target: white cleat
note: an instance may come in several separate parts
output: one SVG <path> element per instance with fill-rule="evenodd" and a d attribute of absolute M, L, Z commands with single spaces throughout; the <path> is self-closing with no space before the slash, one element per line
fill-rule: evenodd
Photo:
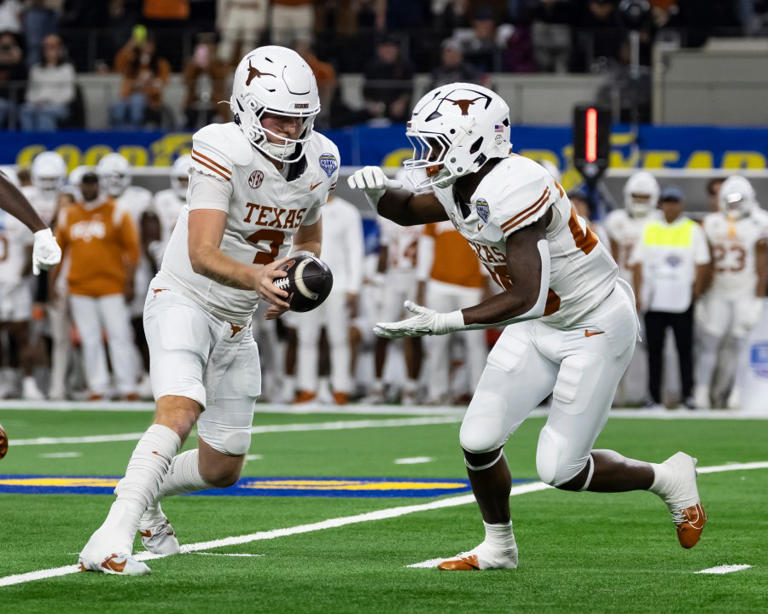
<path fill-rule="evenodd" d="M 707 386 L 697 385 L 694 389 L 693 400 L 694 404 L 697 409 L 710 409 L 710 399 L 709 390 Z"/>
<path fill-rule="evenodd" d="M 173 528 L 165 517 L 161 523 L 150 526 L 140 526 L 140 532 L 142 543 L 145 549 L 154 554 L 171 555 L 180 553 L 180 545 L 173 529 Z"/>
<path fill-rule="evenodd" d="M 682 547 L 688 549 L 696 545 L 707 521 L 707 517 L 701 504 L 697 488 L 696 465 L 696 459 L 683 452 L 678 452 L 662 463 L 662 467 L 666 468 L 664 490 L 662 496 L 673 518 L 677 531 L 678 539 Z"/>
<path fill-rule="evenodd" d="M 79 563 L 81 571 L 89 571 L 117 575 L 136 576 L 149 574 L 151 570 L 147 565 L 136 560 L 130 553 L 130 547 L 119 546 L 115 547 L 115 539 L 110 540 L 106 538 L 104 529 L 100 528 L 91 537 L 79 555 Z"/>
<path fill-rule="evenodd" d="M 438 569 L 446 571 L 470 571 L 494 569 L 515 569 L 518 564 L 518 551 L 516 545 L 511 549 L 505 550 L 493 548 L 484 542 L 469 552 L 460 553 L 451 559 L 443 561 L 437 565 Z"/>

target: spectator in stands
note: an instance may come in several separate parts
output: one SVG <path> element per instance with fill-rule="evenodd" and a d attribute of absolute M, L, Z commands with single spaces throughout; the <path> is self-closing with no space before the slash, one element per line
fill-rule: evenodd
<path fill-rule="evenodd" d="M 216 26 L 221 38 L 219 46 L 219 58 L 225 62 L 234 66 L 245 53 L 257 46 L 267 23 L 268 0 L 217 0 L 216 17 Z"/>
<path fill-rule="evenodd" d="M 274 44 L 286 46 L 296 39 L 312 40 L 314 28 L 314 4 L 312 0 L 272 0 L 271 6 L 270 23 L 271 39 Z"/>
<path fill-rule="evenodd" d="M 310 41 L 306 39 L 297 39 L 293 47 L 295 51 L 299 54 L 310 67 L 316 79 L 318 87 L 321 104 L 321 111 L 316 121 L 316 125 L 321 127 L 329 124 L 330 117 L 329 117 L 337 85 L 337 78 L 335 69 L 331 64 L 319 60 L 313 51 Z"/>
<path fill-rule="evenodd" d="M 184 108 L 187 120 L 187 128 L 196 129 L 215 121 L 226 122 L 229 118 L 228 106 L 217 104 L 227 98 L 227 80 L 229 76 L 229 65 L 216 56 L 215 34 L 210 33 L 201 34 L 192 56 L 185 63 L 183 71 L 183 78 L 186 89 Z"/>
<path fill-rule="evenodd" d="M 110 109 L 111 123 L 113 127 L 124 129 L 133 129 L 142 128 L 147 120 L 149 112 L 156 116 L 162 113 L 162 90 L 170 78 L 171 68 L 167 60 L 157 56 L 154 43 L 144 26 L 138 25 L 133 29 L 132 38 L 121 48 L 115 59 L 115 71 L 123 75 L 119 100 L 112 104 Z"/>
<path fill-rule="evenodd" d="M 684 206 L 682 190 L 674 186 L 669 186 L 662 191 L 659 201 L 664 218 L 646 222 L 631 257 L 635 294 L 639 303 L 646 303 L 645 323 L 648 349 L 649 391 L 652 407 L 662 407 L 662 384 L 664 341 L 667 328 L 672 328 L 678 353 L 683 403 L 688 409 L 694 409 L 693 394 L 693 305 L 706 289 L 708 279 L 709 249 L 704 231 L 698 224 L 683 214 Z"/>
<path fill-rule="evenodd" d="M 22 24 L 22 2 L 19 0 L 0 0 L 0 32 L 7 32 L 20 33 Z"/>
<path fill-rule="evenodd" d="M 625 36 L 624 29 L 617 8 L 618 0 L 578 0 L 577 5 L 573 33 L 574 39 L 571 70 L 575 72 L 604 72 L 609 66 L 618 61 L 621 46 Z"/>
<path fill-rule="evenodd" d="M 471 23 L 471 29 L 461 29 L 456 31 L 455 38 L 461 43 L 465 60 L 481 72 L 498 72 L 501 68 L 501 53 L 506 47 L 513 30 L 512 26 L 507 24 L 502 27 L 498 26 L 492 11 L 486 7 L 476 10 Z"/>
<path fill-rule="evenodd" d="M 378 42 L 376 53 L 376 59 L 368 65 L 364 72 L 365 82 L 363 93 L 367 110 L 371 119 L 388 119 L 394 122 L 404 122 L 407 118 L 409 111 L 413 85 L 413 68 L 408 60 L 402 57 L 399 43 L 395 38 L 387 37 Z"/>
<path fill-rule="evenodd" d="M 80 335 L 87 379 L 90 392 L 90 400 L 100 400 L 108 393 L 109 379 L 102 337 L 102 328 L 106 330 L 110 359 L 120 395 L 127 400 L 136 399 L 136 370 L 133 341 L 126 301 L 133 298 L 134 271 L 139 255 L 139 243 L 137 231 L 128 212 L 120 209 L 110 197 L 100 193 L 99 180 L 95 173 L 89 171 L 83 175 L 80 185 L 83 200 L 65 208 L 59 215 L 56 227 L 56 236 L 64 254 L 69 254 L 70 262 L 68 278 L 72 315 Z"/>
<path fill-rule="evenodd" d="M 15 116 L 21 96 L 21 92 L 27 76 L 27 72 L 22 49 L 16 35 L 11 32 L 0 32 L 0 128 L 16 128 Z M 8 117 L 12 118 L 11 125 L 7 126 Z"/>
<path fill-rule="evenodd" d="M 31 67 L 43 61 L 44 55 L 43 43 L 46 37 L 57 32 L 61 4 L 60 0 L 27 0 L 23 18 L 26 41 L 27 59 L 27 65 Z"/>
<path fill-rule="evenodd" d="M 532 20 L 532 39 L 535 59 L 538 69 L 543 72 L 567 72 L 570 60 L 571 42 L 571 30 L 570 25 L 574 17 L 574 4 L 569 0 L 532 0 L 526 2 L 529 13 L 525 16 Z"/>
<path fill-rule="evenodd" d="M 76 76 L 74 67 L 66 59 L 66 50 L 59 35 L 51 34 L 46 37 L 43 43 L 44 57 L 43 62 L 32 67 L 29 77 L 26 96 L 26 103 L 21 107 L 20 116 L 22 130 L 56 131 L 59 123 L 70 115 L 70 105 L 75 100 L 76 86 Z"/>
<path fill-rule="evenodd" d="M 429 89 L 433 89 L 442 85 L 455 82 L 476 83 L 485 85 L 487 80 L 485 76 L 480 73 L 471 65 L 464 61 L 461 45 L 458 41 L 451 39 L 445 39 L 441 46 L 441 64 L 431 72 L 432 81 Z"/>

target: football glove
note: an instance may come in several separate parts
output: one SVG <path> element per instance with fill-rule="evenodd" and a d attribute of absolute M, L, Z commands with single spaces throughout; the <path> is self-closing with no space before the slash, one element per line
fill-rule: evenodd
<path fill-rule="evenodd" d="M 52 268 L 60 263 L 62 254 L 61 250 L 52 233 L 49 227 L 34 233 L 34 239 L 32 259 L 33 269 L 34 275 L 39 275 L 40 270 L 47 270 Z"/>
<path fill-rule="evenodd" d="M 390 179 L 386 176 L 381 168 L 376 166 L 367 166 L 354 172 L 347 180 L 348 185 L 350 189 L 358 189 L 363 191 L 371 207 L 376 211 L 379 199 L 383 196 L 387 189 L 397 189 L 402 187 L 402 184 L 398 181 Z"/>
<path fill-rule="evenodd" d="M 441 313 L 434 310 L 414 303 L 406 300 L 404 304 L 405 310 L 412 316 L 398 322 L 385 322 L 377 323 L 374 327 L 374 333 L 382 338 L 416 337 L 426 335 L 441 335 L 461 330 L 466 328 L 462 312 L 458 310 L 447 313 Z"/>

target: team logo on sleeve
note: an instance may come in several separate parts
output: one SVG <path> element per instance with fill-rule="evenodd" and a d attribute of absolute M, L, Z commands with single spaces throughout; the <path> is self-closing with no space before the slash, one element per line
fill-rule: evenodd
<path fill-rule="evenodd" d="M 250 175 L 248 179 L 248 183 L 251 188 L 255 189 L 259 188 L 263 181 L 264 177 L 264 173 L 260 170 L 254 170 Z"/>
<path fill-rule="evenodd" d="M 475 206 L 478 215 L 483 222 L 487 224 L 488 220 L 490 211 L 488 202 L 484 199 L 481 198 L 476 201 Z"/>
<path fill-rule="evenodd" d="M 329 177 L 337 170 L 338 166 L 338 161 L 335 155 L 331 153 L 322 153 L 319 157 L 319 163 L 321 167 L 324 171 Z"/>

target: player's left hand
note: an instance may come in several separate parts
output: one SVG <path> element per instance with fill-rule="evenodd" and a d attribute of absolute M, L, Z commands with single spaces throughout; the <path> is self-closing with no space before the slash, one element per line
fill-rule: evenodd
<path fill-rule="evenodd" d="M 40 270 L 48 270 L 54 267 L 60 263 L 62 254 L 59 246 L 49 227 L 34 233 L 34 239 L 32 259 L 33 271 L 34 275 L 39 275 Z"/>
<path fill-rule="evenodd" d="M 272 304 L 267 310 L 265 314 L 265 320 L 274 320 L 278 318 L 288 311 L 288 308 L 284 307 L 279 307 Z"/>
<path fill-rule="evenodd" d="M 416 304 L 411 301 L 405 301 L 404 306 L 406 312 L 412 316 L 398 322 L 381 322 L 376 324 L 373 330 L 376 335 L 384 338 L 415 337 L 426 335 L 440 335 L 460 330 L 465 327 L 463 316 L 460 310 L 447 313 L 439 313 L 432 309 Z"/>

